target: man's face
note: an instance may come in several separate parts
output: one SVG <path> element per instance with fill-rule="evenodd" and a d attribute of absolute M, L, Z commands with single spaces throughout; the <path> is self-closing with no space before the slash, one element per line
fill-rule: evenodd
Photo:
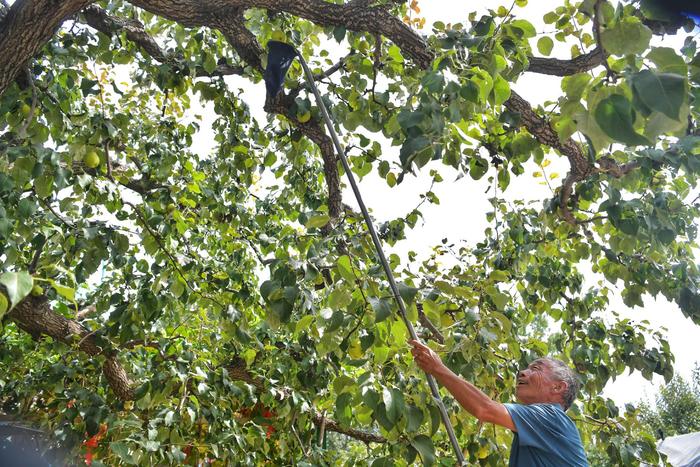
<path fill-rule="evenodd" d="M 516 397 L 519 401 L 525 404 L 540 403 L 561 403 L 561 386 L 564 382 L 556 381 L 553 377 L 552 372 L 547 361 L 539 359 L 534 361 L 525 369 L 520 371 L 517 376 Z"/>

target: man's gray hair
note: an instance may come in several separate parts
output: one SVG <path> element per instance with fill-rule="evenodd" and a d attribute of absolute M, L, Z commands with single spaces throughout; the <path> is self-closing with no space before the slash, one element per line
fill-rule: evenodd
<path fill-rule="evenodd" d="M 567 385 L 567 390 L 562 394 L 562 398 L 564 405 L 564 410 L 568 410 L 577 396 L 581 385 L 580 381 L 574 370 L 569 367 L 566 363 L 560 360 L 548 357 L 536 359 L 547 363 L 552 373 L 553 378 L 558 381 L 564 381 Z"/>

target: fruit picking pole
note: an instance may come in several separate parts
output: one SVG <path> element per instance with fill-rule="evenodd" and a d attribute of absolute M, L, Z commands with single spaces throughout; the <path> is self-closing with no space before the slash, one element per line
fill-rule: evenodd
<path fill-rule="evenodd" d="M 376 232 L 355 180 L 344 151 L 327 110 L 315 82 L 314 77 L 302 56 L 297 54 L 305 74 L 307 82 L 313 92 L 341 163 L 348 178 L 354 194 L 360 208 L 381 263 L 385 272 L 394 297 L 398 305 L 401 317 L 407 328 L 412 339 L 418 340 L 414 327 L 408 319 L 405 306 L 400 294 L 390 266 L 384 254 L 380 240 Z M 465 465 L 465 460 L 434 378 L 426 372 L 426 377 L 433 399 L 438 407 L 449 438 L 460 465 Z"/>

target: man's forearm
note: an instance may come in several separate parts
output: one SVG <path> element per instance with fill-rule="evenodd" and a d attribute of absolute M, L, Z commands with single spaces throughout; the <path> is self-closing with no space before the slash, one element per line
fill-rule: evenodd
<path fill-rule="evenodd" d="M 489 415 L 496 404 L 501 405 L 494 401 L 480 390 L 454 373 L 450 369 L 443 365 L 440 371 L 434 373 L 435 379 L 451 393 L 464 409 L 474 416 L 483 421 L 491 421 Z"/>
<path fill-rule="evenodd" d="M 516 428 L 508 411 L 504 405 L 491 399 L 472 384 L 464 380 L 447 368 L 437 354 L 424 344 L 416 340 L 412 340 L 408 343 L 414 347 L 411 351 L 419 367 L 428 374 L 433 375 L 437 381 L 447 389 L 467 411 L 481 421 L 494 423 L 515 431 Z"/>

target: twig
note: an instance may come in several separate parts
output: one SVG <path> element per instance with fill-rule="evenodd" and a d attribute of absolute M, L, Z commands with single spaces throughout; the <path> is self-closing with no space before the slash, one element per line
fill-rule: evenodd
<path fill-rule="evenodd" d="M 71 229 L 75 229 L 75 225 L 70 222 L 66 220 L 62 217 L 51 207 L 50 203 L 46 201 L 39 196 L 34 192 L 36 196 L 40 203 L 44 204 L 45 207 L 60 221 L 64 224 Z"/>
<path fill-rule="evenodd" d="M 608 219 L 608 216 L 595 216 L 593 217 L 588 219 L 582 220 L 578 220 L 575 222 L 579 225 L 580 225 L 597 221 L 598 220 L 603 220 Z"/>
<path fill-rule="evenodd" d="M 321 414 L 321 423 L 319 433 L 319 446 L 321 446 L 325 435 L 325 431 L 326 425 L 327 420 L 325 416 L 325 409 Z"/>
<path fill-rule="evenodd" d="M 165 254 L 188 288 L 194 293 L 215 303 L 223 309 L 226 307 L 217 300 L 200 292 L 192 287 L 181 268 L 177 260 L 164 245 L 160 236 L 155 233 L 150 227 L 140 211 L 135 205 L 128 201 L 124 201 L 124 204 L 129 205 L 134 211 L 143 226 L 154 239 L 163 253 Z M 173 331 L 175 330 L 184 323 L 180 323 Z"/>
<path fill-rule="evenodd" d="M 421 303 L 416 303 L 418 314 L 419 322 L 426 328 L 431 332 L 433 340 L 434 340 L 444 346 L 445 341 L 444 337 L 440 331 L 437 328 L 429 319 L 425 314 Z"/>
<path fill-rule="evenodd" d="M 43 248 L 46 243 L 46 237 L 37 246 L 31 261 L 28 267 L 28 273 L 33 274 L 36 270 Z"/>

